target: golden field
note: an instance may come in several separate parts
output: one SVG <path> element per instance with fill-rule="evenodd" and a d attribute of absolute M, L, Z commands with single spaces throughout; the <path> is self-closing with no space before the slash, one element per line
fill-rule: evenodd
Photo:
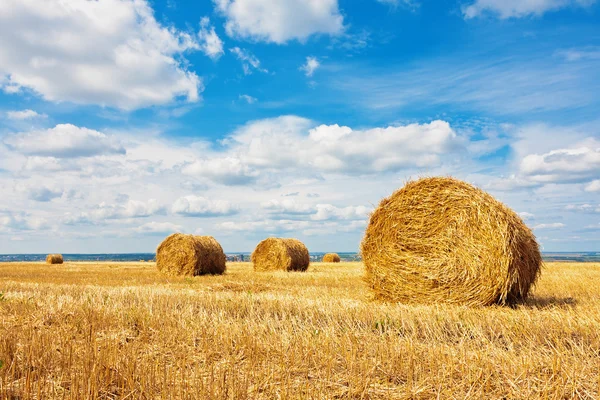
<path fill-rule="evenodd" d="M 600 385 L 600 263 L 548 263 L 528 303 L 512 309 L 504 307 L 472 308 L 458 306 L 385 304 L 373 301 L 362 279 L 362 263 L 312 264 L 306 273 L 267 272 L 255 273 L 250 263 L 230 263 L 224 276 L 166 277 L 157 272 L 153 263 L 68 263 L 50 266 L 40 263 L 0 263 L 0 398 L 73 399 L 409 399 L 537 399 L 598 398 Z"/>

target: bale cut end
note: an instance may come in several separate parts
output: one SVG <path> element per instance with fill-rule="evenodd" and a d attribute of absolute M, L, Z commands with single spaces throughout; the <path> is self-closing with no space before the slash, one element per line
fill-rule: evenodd
<path fill-rule="evenodd" d="M 173 275 L 182 275 L 193 276 L 209 274 L 221 274 L 225 272 L 226 268 L 226 257 L 220 244 L 212 236 L 198 236 L 176 233 L 169 236 L 158 246 L 156 254 L 156 263 L 158 270 L 166 274 Z"/>
<path fill-rule="evenodd" d="M 377 298 L 390 301 L 425 303 L 448 303 L 472 305 L 513 304 L 525 300 L 540 273 L 542 262 L 540 251 L 534 235 L 517 214 L 487 193 L 464 182 L 452 178 L 434 177 L 410 182 L 387 198 L 383 199 L 371 216 L 361 246 L 361 251 L 366 270 L 365 279 Z"/>
<path fill-rule="evenodd" d="M 269 238 L 260 242 L 255 249 L 251 256 L 255 271 L 281 270 L 290 271 L 307 271 L 310 261 L 309 252 L 306 246 L 300 241 L 296 239 L 286 238 Z"/>
<path fill-rule="evenodd" d="M 60 254 L 48 254 L 46 258 L 46 263 L 49 264 L 63 264 L 64 260 L 63 261 L 63 256 Z"/>
<path fill-rule="evenodd" d="M 322 260 L 323 262 L 334 263 L 339 263 L 341 260 L 340 256 L 336 253 L 328 253 L 324 255 Z"/>

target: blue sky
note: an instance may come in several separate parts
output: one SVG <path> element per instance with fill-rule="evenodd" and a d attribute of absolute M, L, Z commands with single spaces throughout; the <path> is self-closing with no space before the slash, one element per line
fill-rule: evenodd
<path fill-rule="evenodd" d="M 453 175 L 483 188 L 513 208 L 534 231 L 545 251 L 600 251 L 600 6 L 596 0 L 445 0 L 216 0 L 212 1 L 80 0 L 4 0 L 0 5 L 0 186 L 0 253 L 89 252 L 152 252 L 165 235 L 178 231 L 216 236 L 227 252 L 250 251 L 265 236 L 299 237 L 314 251 L 357 251 L 370 210 L 407 180 L 430 175 Z"/>

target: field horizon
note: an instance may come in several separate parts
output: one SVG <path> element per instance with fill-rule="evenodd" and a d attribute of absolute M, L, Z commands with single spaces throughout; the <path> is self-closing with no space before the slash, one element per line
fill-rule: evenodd
<path fill-rule="evenodd" d="M 225 276 L 171 277 L 159 274 L 152 262 L 67 262 L 61 266 L 38 263 L 0 263 L 0 398 L 102 398 L 310 399 L 545 398 L 598 398 L 600 386 L 598 356 L 600 352 L 600 263 L 546 263 L 541 278 L 527 302 L 513 308 L 381 303 L 374 300 L 362 279 L 364 269 L 362 263 L 312 263 L 307 273 L 253 272 L 251 263 L 228 263 Z"/>

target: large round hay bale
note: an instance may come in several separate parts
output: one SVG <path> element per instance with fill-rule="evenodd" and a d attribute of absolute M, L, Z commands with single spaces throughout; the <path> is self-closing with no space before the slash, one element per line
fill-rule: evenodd
<path fill-rule="evenodd" d="M 328 253 L 324 255 L 322 260 L 323 262 L 334 263 L 339 263 L 341 260 L 340 256 L 336 253 Z"/>
<path fill-rule="evenodd" d="M 260 242 L 255 249 L 251 256 L 255 271 L 281 270 L 290 271 L 307 271 L 310 260 L 308 249 L 302 242 L 296 239 L 286 238 L 269 238 Z"/>
<path fill-rule="evenodd" d="M 48 254 L 46 258 L 46 263 L 49 264 L 63 264 L 64 260 L 63 261 L 63 256 L 60 254 Z"/>
<path fill-rule="evenodd" d="M 383 200 L 371 216 L 361 247 L 362 256 L 366 267 L 366 280 L 377 298 L 390 301 L 429 303 L 440 302 L 471 305 L 511 304 L 524 300 L 539 275 L 542 262 L 540 251 L 534 235 L 517 214 L 485 192 L 466 183 L 452 178 L 433 177 L 413 181 Z"/>
<path fill-rule="evenodd" d="M 164 273 L 172 275 L 183 275 L 192 276 L 208 274 L 223 274 L 226 268 L 226 257 L 220 244 L 212 236 L 198 236 L 176 233 L 169 236 L 158 246 L 156 254 L 156 263 L 158 270 Z"/>

